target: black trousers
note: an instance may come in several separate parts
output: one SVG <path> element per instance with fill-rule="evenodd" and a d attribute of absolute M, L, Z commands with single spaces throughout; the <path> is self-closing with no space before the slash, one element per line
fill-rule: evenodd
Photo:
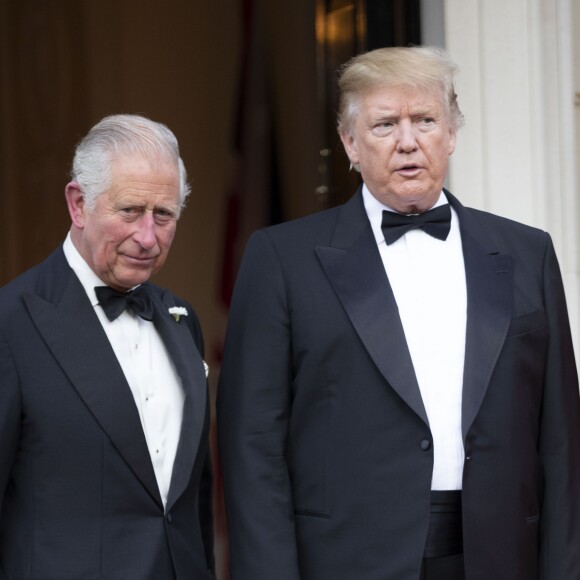
<path fill-rule="evenodd" d="M 463 552 L 461 491 L 432 491 L 431 496 L 431 506 L 428 536 L 423 559 L 420 580 L 465 580 L 465 576 Z"/>

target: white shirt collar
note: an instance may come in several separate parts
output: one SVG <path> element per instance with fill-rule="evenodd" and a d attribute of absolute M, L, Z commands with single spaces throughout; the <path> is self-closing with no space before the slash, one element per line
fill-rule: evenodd
<path fill-rule="evenodd" d="M 63 250 L 68 263 L 79 279 L 89 298 L 94 308 L 99 302 L 94 290 L 95 286 L 101 286 L 106 285 L 93 271 L 81 255 L 73 243 L 69 232 L 63 244 Z"/>
<path fill-rule="evenodd" d="M 395 212 L 393 209 L 383 204 L 376 197 L 375 198 L 364 183 L 363 186 L 362 193 L 364 206 L 372 228 L 377 244 L 385 243 L 384 236 L 381 228 L 382 218 L 382 211 L 385 210 Z M 449 203 L 447 198 L 442 190 L 438 200 L 431 209 Z"/>

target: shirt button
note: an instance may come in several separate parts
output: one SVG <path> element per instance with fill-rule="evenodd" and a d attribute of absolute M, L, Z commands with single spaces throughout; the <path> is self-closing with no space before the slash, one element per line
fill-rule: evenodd
<path fill-rule="evenodd" d="M 423 439 L 420 444 L 421 448 L 423 451 L 427 451 L 431 449 L 431 441 L 427 439 Z"/>

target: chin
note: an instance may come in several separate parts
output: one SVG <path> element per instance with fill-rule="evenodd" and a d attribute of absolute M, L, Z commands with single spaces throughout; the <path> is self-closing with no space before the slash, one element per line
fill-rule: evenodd
<path fill-rule="evenodd" d="M 140 273 L 139 275 L 135 275 L 128 277 L 126 277 L 119 279 L 118 284 L 123 286 L 127 290 L 139 285 L 149 280 L 151 273 Z"/>
<path fill-rule="evenodd" d="M 431 208 L 436 203 L 439 198 L 440 190 L 435 193 L 431 191 L 419 190 L 413 190 L 404 192 L 397 197 L 400 203 L 418 210 L 424 211 Z"/>

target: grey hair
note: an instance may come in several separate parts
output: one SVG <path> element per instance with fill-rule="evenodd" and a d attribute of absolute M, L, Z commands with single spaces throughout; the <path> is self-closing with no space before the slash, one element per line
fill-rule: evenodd
<path fill-rule="evenodd" d="M 393 47 L 377 49 L 354 57 L 339 69 L 339 96 L 338 129 L 339 134 L 347 134 L 351 132 L 353 123 L 359 112 L 361 96 L 371 90 L 383 87 L 403 85 L 426 89 L 439 89 L 441 93 L 447 119 L 451 127 L 456 131 L 464 124 L 464 118 L 459 108 L 453 82 L 457 67 L 442 48 L 416 46 L 418 47 Z"/>
<path fill-rule="evenodd" d="M 174 162 L 179 171 L 180 187 L 180 210 L 184 207 L 186 199 L 190 192 L 185 166 L 180 156 L 178 142 L 172 131 L 165 125 L 139 115 L 120 114 L 106 117 L 96 124 L 76 146 L 71 171 L 71 178 L 78 183 L 88 208 L 93 209 L 98 197 L 111 186 L 111 165 L 115 157 L 134 155 L 140 155 L 152 162 Z"/>

